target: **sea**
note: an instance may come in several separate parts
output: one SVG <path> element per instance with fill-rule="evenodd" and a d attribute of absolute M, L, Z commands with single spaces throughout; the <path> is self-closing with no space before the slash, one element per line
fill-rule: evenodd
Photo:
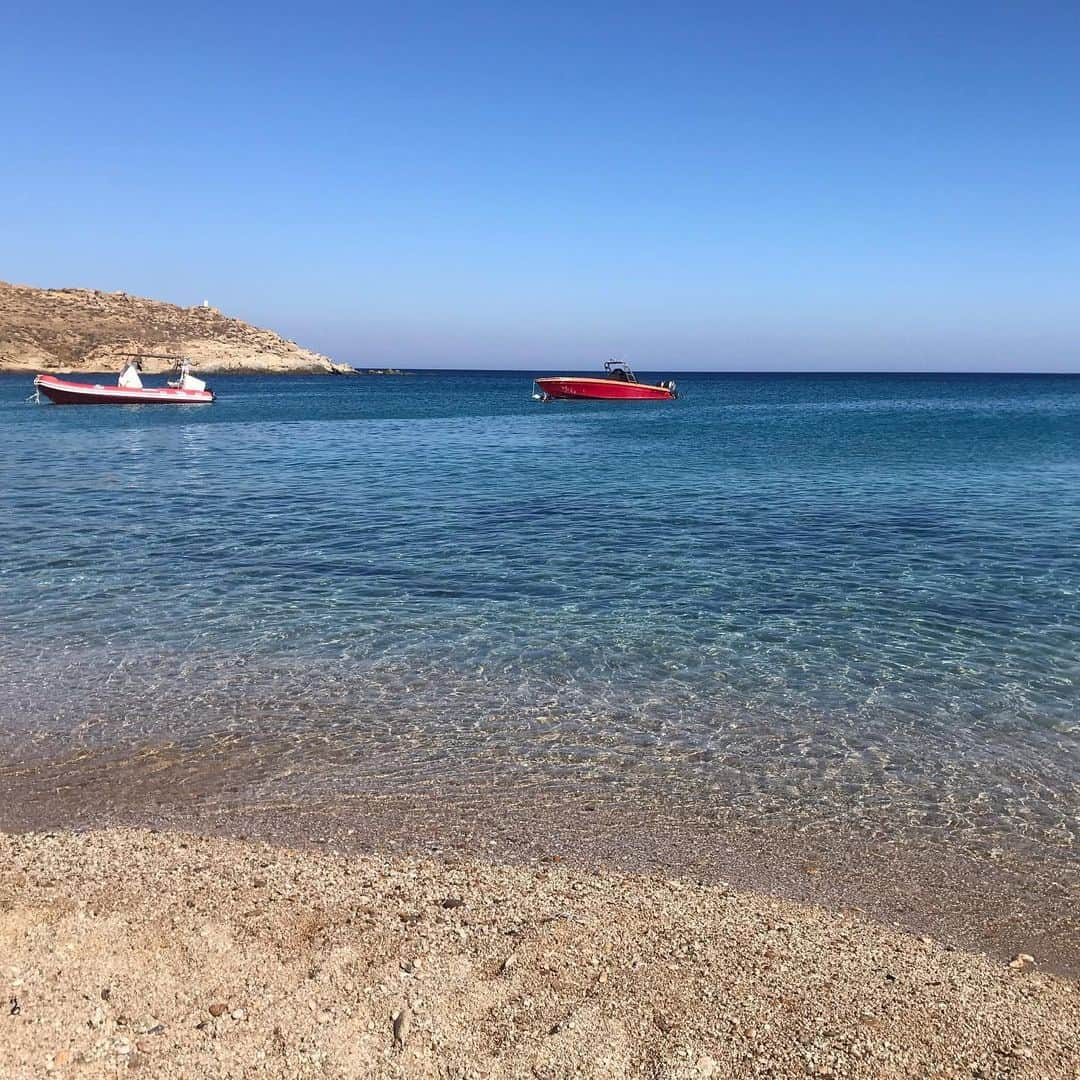
<path fill-rule="evenodd" d="M 90 814 L 117 799 L 117 775 L 152 817 L 162 756 L 199 792 L 200 806 L 349 805 L 350 798 L 536 790 L 557 805 L 660 807 L 727 830 L 748 822 L 805 837 L 841 836 L 988 865 L 1003 861 L 1073 897 L 1080 815 L 1080 376 L 677 373 L 677 402 L 539 402 L 526 371 L 422 371 L 399 377 L 213 376 L 213 406 L 67 407 L 29 403 L 29 377 L 0 376 L 0 781 L 19 796 L 5 811 L 45 820 Z M 38 782 L 95 759 L 110 765 L 72 785 Z"/>

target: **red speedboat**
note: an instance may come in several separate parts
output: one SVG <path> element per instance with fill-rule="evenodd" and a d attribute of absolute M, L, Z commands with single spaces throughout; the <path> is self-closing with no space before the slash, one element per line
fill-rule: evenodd
<path fill-rule="evenodd" d="M 52 375 L 40 374 L 33 380 L 38 401 L 42 395 L 57 404 L 204 404 L 213 402 L 216 396 L 203 382 L 190 374 L 190 362 L 180 359 L 178 379 L 162 388 L 144 388 L 138 375 L 139 366 L 137 362 L 126 365 L 116 385 L 94 384 L 65 380 Z"/>
<path fill-rule="evenodd" d="M 541 377 L 534 381 L 540 392 L 535 396 L 542 400 L 559 399 L 629 400 L 673 400 L 677 398 L 676 385 L 672 379 L 656 384 L 640 383 L 626 362 L 619 360 L 608 360 L 604 366 L 606 374 L 602 377 L 568 376 Z"/>

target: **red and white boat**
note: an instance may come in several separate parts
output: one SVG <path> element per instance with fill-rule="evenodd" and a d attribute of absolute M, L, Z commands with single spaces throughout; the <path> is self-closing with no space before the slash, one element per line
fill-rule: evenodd
<path fill-rule="evenodd" d="M 673 400 L 677 398 L 676 384 L 672 379 L 656 384 L 640 383 L 626 362 L 612 359 L 604 363 L 605 375 L 601 377 L 573 376 L 556 376 L 544 377 L 534 380 L 539 392 L 535 395 L 539 400 L 562 399 L 623 400 Z"/>
<path fill-rule="evenodd" d="M 190 374 L 190 362 L 180 359 L 178 369 L 180 378 L 164 387 L 142 387 L 137 360 L 125 366 L 116 385 L 96 384 L 66 380 L 49 374 L 38 374 L 34 381 L 35 393 L 39 401 L 42 396 L 57 404 L 206 404 L 214 401 L 215 395 L 203 382 Z"/>

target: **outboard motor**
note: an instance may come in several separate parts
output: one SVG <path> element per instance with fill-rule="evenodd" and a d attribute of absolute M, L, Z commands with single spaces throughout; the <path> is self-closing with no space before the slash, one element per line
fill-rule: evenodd
<path fill-rule="evenodd" d="M 659 384 L 668 390 L 672 398 L 678 399 L 676 387 L 676 382 L 673 380 L 668 380 Z"/>

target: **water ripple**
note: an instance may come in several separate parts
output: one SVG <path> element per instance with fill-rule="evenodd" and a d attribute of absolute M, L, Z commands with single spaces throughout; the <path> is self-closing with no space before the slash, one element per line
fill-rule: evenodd
<path fill-rule="evenodd" d="M 145 409 L 87 410 L 25 407 L 22 381 L 0 378 L 0 724 L 12 753 L 58 753 L 61 746 L 257 737 L 268 755 L 259 790 L 322 793 L 485 773 L 602 782 L 745 805 L 749 811 L 966 840 L 975 845 L 1061 853 L 1075 844 L 1080 773 L 1080 380 L 1065 378 L 683 376 L 677 405 L 534 405 L 527 375 L 477 374 L 374 380 L 216 379 L 216 406 L 185 415 Z"/>

